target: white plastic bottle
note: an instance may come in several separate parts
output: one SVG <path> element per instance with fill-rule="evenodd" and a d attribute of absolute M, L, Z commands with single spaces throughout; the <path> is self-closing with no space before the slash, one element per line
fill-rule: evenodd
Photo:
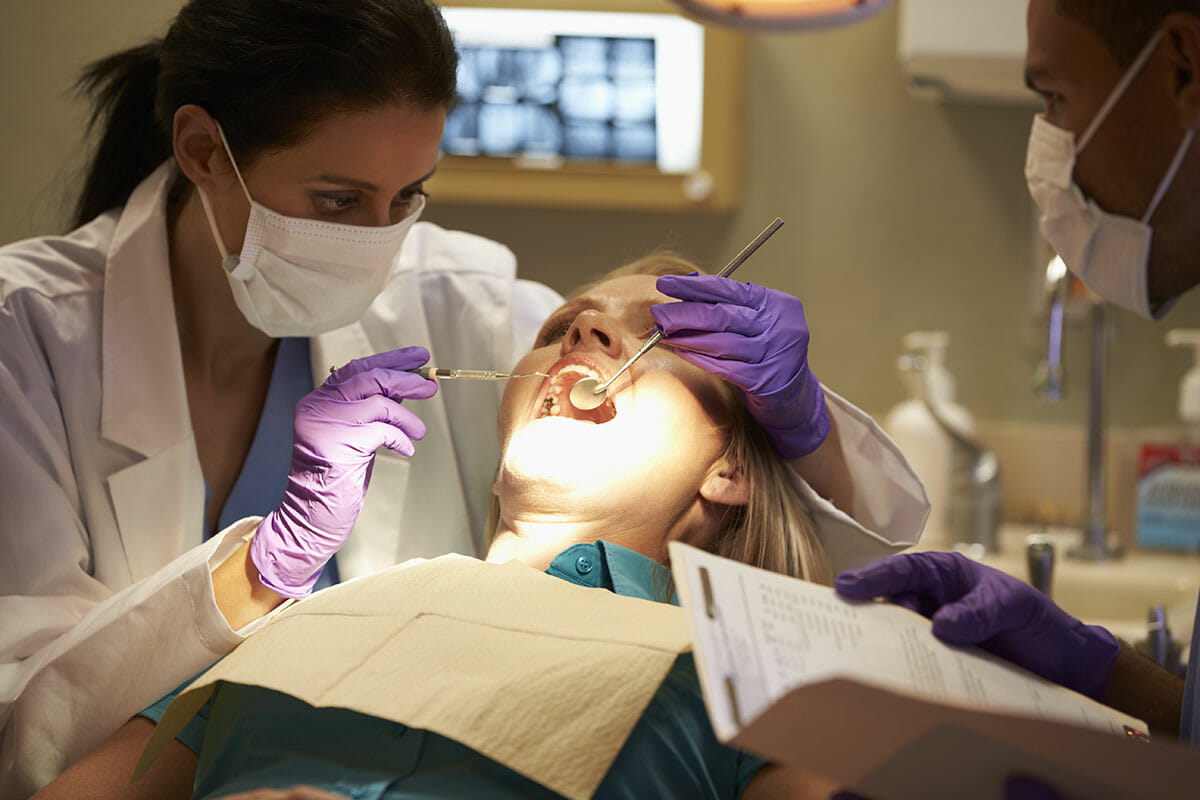
<path fill-rule="evenodd" d="M 1178 398 L 1178 414 L 1186 432 L 1173 441 L 1143 442 L 1139 451 L 1136 524 L 1138 545 L 1142 548 L 1200 552 L 1200 329 L 1172 329 L 1166 333 L 1166 343 L 1171 346 L 1190 346 L 1194 348 L 1195 359 L 1192 367 L 1181 380 Z"/>
<path fill-rule="evenodd" d="M 930 515 L 920 540 L 921 547 L 936 549 L 950 549 L 953 543 L 947 520 L 953 450 L 951 439 L 930 413 L 922 399 L 926 393 L 944 419 L 965 435 L 973 433 L 975 423 L 967 410 L 954 402 L 955 384 L 945 367 L 945 356 L 950 336 L 942 331 L 913 331 L 902 337 L 903 354 L 898 363 L 901 378 L 910 396 L 891 410 L 883 420 L 884 429 L 906 456 L 925 487 L 931 503 Z"/>
<path fill-rule="evenodd" d="M 1181 380 L 1178 399 L 1178 412 L 1180 420 L 1187 428 L 1187 437 L 1191 444 L 1200 444 L 1200 329 L 1170 329 L 1166 334 L 1166 343 L 1170 346 L 1193 346 L 1194 363 Z"/>

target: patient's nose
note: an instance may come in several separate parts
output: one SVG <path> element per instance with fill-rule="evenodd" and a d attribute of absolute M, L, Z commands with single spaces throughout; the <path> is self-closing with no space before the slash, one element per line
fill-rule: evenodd
<path fill-rule="evenodd" d="M 579 314 L 568 332 L 564 344 L 564 353 L 580 350 L 601 352 L 615 359 L 620 358 L 623 350 L 623 344 L 619 326 L 611 317 L 593 310 L 588 310 Z"/>

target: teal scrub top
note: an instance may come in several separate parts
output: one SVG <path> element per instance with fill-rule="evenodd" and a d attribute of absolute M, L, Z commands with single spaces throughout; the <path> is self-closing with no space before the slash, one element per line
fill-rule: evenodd
<path fill-rule="evenodd" d="M 223 530 L 243 517 L 264 515 L 279 504 L 286 489 L 291 460 L 294 409 L 297 402 L 313 389 L 310 359 L 310 341 L 306 338 L 283 338 L 278 341 L 276 356 L 264 404 L 250 449 L 217 521 L 216 530 Z M 336 555 L 328 561 L 314 586 L 314 590 L 339 583 Z M 205 484 L 206 504 L 209 487 Z"/>
<path fill-rule="evenodd" d="M 206 719 L 199 714 L 178 738 L 199 754 L 194 799 L 214 798 L 256 788 L 286 788 L 302 783 L 351 797 L 390 800 L 475 797 L 524 799 L 559 797 L 556 793 L 447 737 L 343 709 L 313 707 L 287 695 L 256 687 L 218 682 Z M 708 720 L 691 654 L 681 654 L 640 719 L 595 794 L 598 800 L 657 798 L 737 798 L 766 761 L 718 743 Z M 634 551 L 602 541 L 570 547 L 556 557 L 546 572 L 579 585 L 605 588 L 618 594 L 677 604 L 668 568 Z M 142 713 L 157 722 L 174 693 Z M 549 722 L 546 735 L 553 735 L 553 722 Z"/>

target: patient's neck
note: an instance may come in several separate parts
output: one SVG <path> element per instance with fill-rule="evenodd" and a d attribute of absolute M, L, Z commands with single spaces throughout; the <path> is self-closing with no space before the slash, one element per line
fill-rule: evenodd
<path fill-rule="evenodd" d="M 553 511 L 505 508 L 502 503 L 501 518 L 487 556 L 487 561 L 502 562 L 515 559 L 541 570 L 546 569 L 555 557 L 570 546 L 603 539 L 637 551 L 656 559 L 665 552 L 666 532 L 646 523 L 645 519 L 608 511 L 593 517 L 579 511 Z"/>

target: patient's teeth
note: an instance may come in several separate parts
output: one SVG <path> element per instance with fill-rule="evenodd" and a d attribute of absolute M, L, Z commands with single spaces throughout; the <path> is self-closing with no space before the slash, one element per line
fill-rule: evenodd
<path fill-rule="evenodd" d="M 570 363 L 563 366 L 552 374 L 548 382 L 547 393 L 538 416 L 551 416 L 588 421 L 596 421 L 593 416 L 578 410 L 566 399 L 570 389 L 577 381 L 588 377 L 600 380 L 605 379 L 601 373 L 587 365 Z"/>

